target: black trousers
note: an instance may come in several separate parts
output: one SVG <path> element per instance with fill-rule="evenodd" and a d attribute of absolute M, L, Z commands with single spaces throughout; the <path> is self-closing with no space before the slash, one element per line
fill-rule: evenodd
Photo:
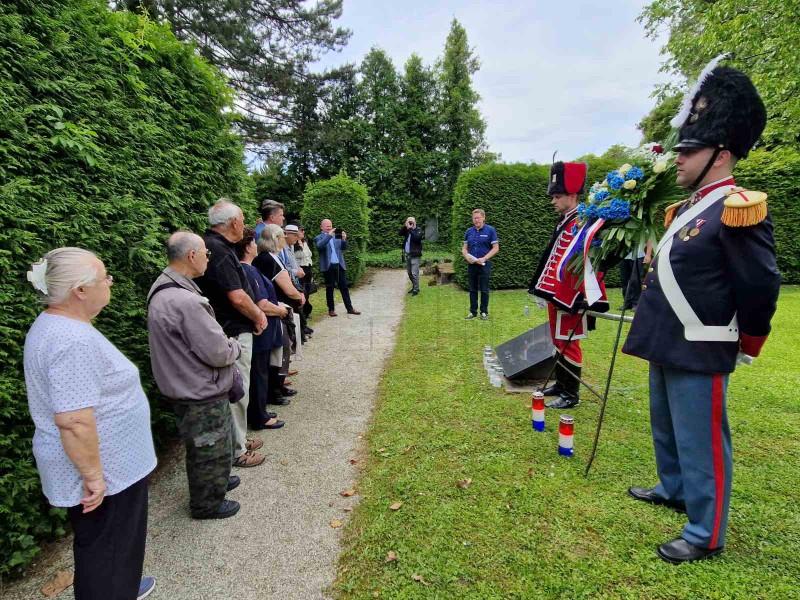
<path fill-rule="evenodd" d="M 334 300 L 334 288 L 338 285 L 344 303 L 347 310 L 352 310 L 352 305 L 349 293 L 349 290 L 346 278 L 346 270 L 341 268 L 339 264 L 331 264 L 329 269 L 324 272 L 325 277 L 327 306 L 329 311 L 333 311 L 335 307 Z"/>
<path fill-rule="evenodd" d="M 311 295 L 310 290 L 313 278 L 311 265 L 305 267 L 301 267 L 304 269 L 305 275 L 301 280 L 301 284 L 303 288 L 306 299 L 306 303 L 300 308 L 301 315 L 301 319 L 305 319 L 306 323 L 301 322 L 301 326 L 307 324 L 307 319 L 310 315 L 313 309 L 313 307 L 309 300 Z"/>
<path fill-rule="evenodd" d="M 478 296 L 480 291 L 480 313 L 488 313 L 489 295 L 489 279 L 492 268 L 491 262 L 487 262 L 485 265 L 473 264 L 468 264 L 468 275 L 470 306 L 470 313 L 477 315 L 478 305 Z"/>
<path fill-rule="evenodd" d="M 262 430 L 268 418 L 266 416 L 268 409 L 267 405 L 269 397 L 270 383 L 270 351 L 255 353 L 252 356 L 249 396 L 249 403 L 247 409 L 247 414 L 248 426 L 254 430 Z"/>
<path fill-rule="evenodd" d="M 93 511 L 83 514 L 81 505 L 68 508 L 67 513 L 74 531 L 74 551 L 75 567 L 74 590 L 76 600 L 136 600 L 142 575 L 146 538 L 148 506 L 148 489 L 147 476 L 119 493 L 105 497 L 100 506 Z"/>
<path fill-rule="evenodd" d="M 635 260 L 631 259 L 622 260 L 620 264 L 621 286 L 625 301 L 625 309 L 630 309 L 637 306 L 641 293 L 642 280 L 645 276 L 642 257 Z"/>

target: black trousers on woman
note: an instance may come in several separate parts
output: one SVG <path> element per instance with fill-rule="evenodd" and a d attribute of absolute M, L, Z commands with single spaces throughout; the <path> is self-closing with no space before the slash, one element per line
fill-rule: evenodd
<path fill-rule="evenodd" d="M 148 484 L 147 476 L 121 492 L 104 498 L 100 506 L 88 513 L 82 513 L 83 505 L 68 508 L 67 512 L 74 531 L 74 552 L 75 566 L 74 589 L 76 600 L 136 600 L 142 575 L 146 538 L 148 506 Z"/>
<path fill-rule="evenodd" d="M 247 418 L 249 427 L 254 430 L 258 430 L 263 429 L 265 424 L 268 420 L 266 414 L 268 410 L 267 404 L 269 399 L 270 389 L 270 351 L 256 353 L 252 355 L 250 380 L 249 399 L 249 403 L 247 409 Z"/>

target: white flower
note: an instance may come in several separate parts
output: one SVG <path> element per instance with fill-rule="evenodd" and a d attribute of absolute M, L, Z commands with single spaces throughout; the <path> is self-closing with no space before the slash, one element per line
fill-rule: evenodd
<path fill-rule="evenodd" d="M 627 163 L 623 165 L 618 169 L 618 172 L 623 178 L 631 168 L 633 168 L 631 164 Z"/>
<path fill-rule="evenodd" d="M 590 193 L 588 196 L 588 202 L 590 203 L 594 203 L 595 199 L 595 193 Z"/>
<path fill-rule="evenodd" d="M 48 289 L 46 281 L 47 261 L 46 259 L 42 259 L 31 265 L 31 270 L 27 272 L 27 278 L 36 290 L 46 295 L 48 293 Z"/>
<path fill-rule="evenodd" d="M 664 171 L 667 167 L 667 161 L 665 160 L 658 160 L 653 166 L 653 172 L 657 174 L 658 174 Z"/>
<path fill-rule="evenodd" d="M 624 182 L 623 187 L 624 189 L 631 190 L 635 188 L 637 184 L 636 180 L 631 179 Z"/>

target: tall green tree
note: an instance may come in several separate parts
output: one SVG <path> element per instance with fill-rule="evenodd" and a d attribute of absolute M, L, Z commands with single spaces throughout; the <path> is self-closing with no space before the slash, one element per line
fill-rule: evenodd
<path fill-rule="evenodd" d="M 384 50 L 374 47 L 367 53 L 361 65 L 361 76 L 358 87 L 366 143 L 363 166 L 360 175 L 367 187 L 371 198 L 371 210 L 375 223 L 370 229 L 371 247 L 377 249 L 385 249 L 392 246 L 395 237 L 393 225 L 409 202 L 399 176 L 398 163 L 404 148 L 405 138 L 401 122 L 400 99 L 400 79 L 391 59 Z"/>
<path fill-rule="evenodd" d="M 666 28 L 669 34 L 663 50 L 668 57 L 661 70 L 685 76 L 691 82 L 710 59 L 725 52 L 734 52 L 730 64 L 747 72 L 752 78 L 767 107 L 768 124 L 763 137 L 768 145 L 788 144 L 796 147 L 800 141 L 800 24 L 800 4 L 795 0 L 654 0 L 644 9 L 639 18 L 651 39 L 658 39 Z"/>
<path fill-rule="evenodd" d="M 637 128 L 642 132 L 642 142 L 664 142 L 670 134 L 672 130 L 670 123 L 671 119 L 677 114 L 682 100 L 683 95 L 679 93 L 674 93 L 666 96 L 659 100 L 656 106 L 637 124 Z"/>
<path fill-rule="evenodd" d="M 484 137 L 486 126 L 478 107 L 480 97 L 473 87 L 471 78 L 480 68 L 479 60 L 469 46 L 466 29 L 454 18 L 446 42 L 440 66 L 440 81 L 442 97 L 441 116 L 443 147 L 447 155 L 446 186 L 450 197 L 461 172 L 482 162 L 486 148 Z"/>
<path fill-rule="evenodd" d="M 445 154 L 441 150 L 443 140 L 438 115 L 440 100 L 438 82 L 433 69 L 425 66 L 419 55 L 413 54 L 406 63 L 400 86 L 400 97 L 399 112 L 401 127 L 403 131 L 403 149 L 397 165 L 397 172 L 404 190 L 404 196 L 408 198 L 408 210 L 424 217 L 423 211 L 428 214 L 446 214 L 449 210 L 443 185 L 444 181 Z"/>
<path fill-rule="evenodd" d="M 334 21 L 341 16 L 343 0 L 321 0 L 311 3 L 300 0 L 118 0 L 111 5 L 148 14 L 152 19 L 168 19 L 178 39 L 193 42 L 202 56 L 221 70 L 236 93 L 235 107 L 243 116 L 238 125 L 247 142 L 256 146 L 285 138 L 293 123 L 292 99 L 296 82 L 314 78 L 310 73 L 310 65 L 326 52 L 341 49 L 349 40 L 349 30 L 335 26 Z"/>

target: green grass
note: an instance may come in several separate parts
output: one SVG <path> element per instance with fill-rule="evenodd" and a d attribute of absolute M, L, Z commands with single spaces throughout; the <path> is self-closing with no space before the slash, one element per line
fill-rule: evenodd
<path fill-rule="evenodd" d="M 546 433 L 532 432 L 528 395 L 508 395 L 490 386 L 481 364 L 483 344 L 498 344 L 546 320 L 545 312 L 531 305 L 531 317 L 522 316 L 526 297 L 522 291 L 492 293 L 489 322 L 462 321 L 468 310 L 467 294 L 453 287 L 422 287 L 421 295 L 408 301 L 395 352 L 385 374 L 368 436 L 369 452 L 357 491 L 362 499 L 346 528 L 335 589 L 342 598 L 631 598 L 800 598 L 800 577 L 800 437 L 800 369 L 796 362 L 800 287 L 783 287 L 772 335 L 753 368 L 740 368 L 731 379 L 728 401 L 736 465 L 725 554 L 716 560 L 677 567 L 664 563 L 655 556 L 656 546 L 679 535 L 685 518 L 669 510 L 630 500 L 625 492 L 629 485 L 652 485 L 657 481 L 649 425 L 646 362 L 619 354 L 597 459 L 588 478 L 582 477 L 600 407 L 585 391 L 579 408 L 569 411 L 576 417 L 575 458 L 557 456 L 557 416 L 548 410 Z M 584 347 L 587 378 L 599 387 L 609 364 L 616 324 L 601 320 Z M 620 304 L 619 290 L 612 290 L 612 307 Z M 457 487 L 458 480 L 473 479 L 467 490 Z M 386 508 L 398 500 L 404 504 L 396 512 Z M 399 560 L 383 561 L 391 549 Z M 413 580 L 416 573 L 426 584 Z"/>

